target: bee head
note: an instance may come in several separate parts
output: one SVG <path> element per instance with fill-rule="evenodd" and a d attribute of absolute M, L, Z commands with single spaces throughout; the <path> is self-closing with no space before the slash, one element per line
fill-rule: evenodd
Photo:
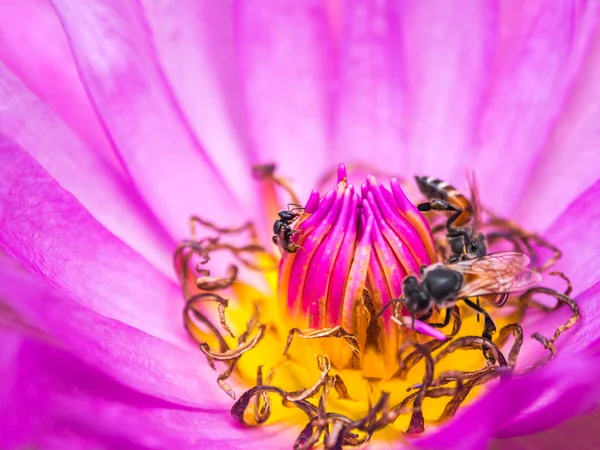
<path fill-rule="evenodd" d="M 420 313 L 427 312 L 430 308 L 431 304 L 430 299 L 426 292 L 423 290 L 418 281 L 414 276 L 409 276 L 403 282 L 403 295 L 405 299 L 405 305 L 407 310 L 411 313 Z"/>

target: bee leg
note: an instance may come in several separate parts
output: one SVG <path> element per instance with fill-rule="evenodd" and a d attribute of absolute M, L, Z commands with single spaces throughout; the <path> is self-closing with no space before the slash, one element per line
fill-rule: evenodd
<path fill-rule="evenodd" d="M 482 334 L 482 337 L 491 341 L 493 335 L 496 331 L 496 327 L 492 319 L 486 310 L 480 306 L 470 300 L 466 298 L 462 300 L 466 303 L 465 304 L 477 312 L 484 316 L 484 330 Z M 489 362 L 495 363 L 495 359 L 493 355 L 486 348 L 482 348 L 484 356 Z"/>
<path fill-rule="evenodd" d="M 435 211 L 448 212 L 452 213 L 450 217 L 446 223 L 446 228 L 449 229 L 452 223 L 462 214 L 462 210 L 456 206 L 446 201 L 438 199 L 433 199 L 429 202 L 417 205 L 418 210 L 422 212 Z"/>
<path fill-rule="evenodd" d="M 452 317 L 452 308 L 446 308 L 444 311 L 445 314 L 444 319 L 442 323 L 430 323 L 429 325 L 436 328 L 444 328 L 449 325 L 451 317 Z"/>

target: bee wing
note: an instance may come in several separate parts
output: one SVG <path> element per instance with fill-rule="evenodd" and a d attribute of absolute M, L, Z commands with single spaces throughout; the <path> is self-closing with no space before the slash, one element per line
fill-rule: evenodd
<path fill-rule="evenodd" d="M 474 171 L 467 172 L 467 179 L 471 196 L 471 202 L 473 210 L 472 221 L 472 233 L 475 238 L 478 236 L 480 225 L 481 206 L 478 187 Z"/>
<path fill-rule="evenodd" d="M 525 290 L 535 286 L 541 281 L 541 274 L 527 269 L 530 259 L 524 254 L 516 252 L 499 252 L 475 259 L 460 262 L 448 265 L 450 269 L 458 271 L 465 277 L 465 281 L 457 296 L 459 298 L 464 298 L 496 294 L 495 304 L 502 307 L 506 300 L 505 293 Z"/>

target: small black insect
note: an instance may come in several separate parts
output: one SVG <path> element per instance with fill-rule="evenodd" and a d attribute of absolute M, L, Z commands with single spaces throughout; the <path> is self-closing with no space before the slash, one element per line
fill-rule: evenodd
<path fill-rule="evenodd" d="M 304 211 L 304 207 L 298 204 L 290 203 L 288 206 L 288 210 L 282 210 L 278 212 L 279 219 L 275 220 L 273 224 L 273 234 L 272 239 L 273 243 L 277 245 L 284 251 L 288 253 L 294 253 L 298 250 L 299 246 L 292 242 L 291 237 L 297 232 L 290 226 L 300 217 L 300 213 L 296 211 Z"/>

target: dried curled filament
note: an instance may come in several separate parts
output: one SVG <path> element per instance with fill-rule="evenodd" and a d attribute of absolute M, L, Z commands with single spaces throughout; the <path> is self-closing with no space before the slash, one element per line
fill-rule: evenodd
<path fill-rule="evenodd" d="M 413 401 L 413 412 L 408 429 L 405 434 L 421 434 L 425 429 L 425 425 L 422 410 L 422 405 L 428 390 L 433 380 L 434 372 L 434 361 L 429 351 L 426 347 L 416 343 L 412 343 L 416 351 L 420 352 L 425 360 L 425 373 L 419 390 Z"/>
<path fill-rule="evenodd" d="M 557 292 L 556 290 L 544 287 L 534 287 L 525 292 L 520 298 L 520 301 L 527 304 L 530 303 L 533 294 L 540 293 L 554 297 L 558 302 L 555 308 L 542 308 L 551 311 L 559 308 L 563 305 L 567 305 L 571 309 L 572 315 L 566 322 L 557 328 L 552 338 L 548 339 L 538 339 L 545 347 L 551 351 L 555 341 L 558 339 L 561 334 L 575 325 L 580 320 L 580 312 L 577 304 L 570 296 Z M 571 286 L 569 281 L 567 292 L 570 292 Z M 537 332 L 535 336 L 541 336 Z"/>
<path fill-rule="evenodd" d="M 230 412 L 233 418 L 243 425 L 251 426 L 252 424 L 248 423 L 245 418 L 245 413 L 252 399 L 258 395 L 273 393 L 278 395 L 285 400 L 288 394 L 284 389 L 269 385 L 261 385 L 251 388 L 242 394 L 232 407 Z M 294 402 L 289 402 L 309 416 L 307 417 L 314 417 L 317 412 L 317 408 L 306 400 L 301 400 Z"/>
<path fill-rule="evenodd" d="M 271 401 L 266 391 L 264 391 L 255 396 L 254 409 L 254 418 L 257 425 L 267 421 L 271 414 Z M 274 370 L 270 370 L 263 384 L 262 366 L 259 366 L 257 370 L 257 386 L 270 385 L 275 372 Z"/>
<path fill-rule="evenodd" d="M 451 333 L 447 336 L 448 340 L 444 341 L 438 340 L 432 340 L 424 344 L 421 344 L 421 347 L 430 353 L 434 352 L 450 342 L 460 331 L 462 325 L 462 321 L 460 317 L 460 310 L 458 306 L 454 306 L 452 309 L 453 327 Z M 398 371 L 392 376 L 395 378 L 405 379 L 409 371 L 419 362 L 423 359 L 423 351 L 415 350 L 403 359 L 402 356 L 402 351 L 398 351 Z"/>
<path fill-rule="evenodd" d="M 233 333 L 227 323 L 225 315 L 225 309 L 228 305 L 228 300 L 214 293 L 202 293 L 194 296 L 187 301 L 184 310 L 184 321 L 187 331 L 201 344 L 204 340 L 198 337 L 199 335 L 197 326 L 193 323 L 193 318 L 199 321 L 211 330 L 215 334 L 215 328 L 211 321 L 202 313 L 197 308 L 197 306 L 203 303 L 207 303 L 214 302 L 218 303 L 218 313 L 221 327 L 232 337 L 234 337 Z M 222 339 L 222 338 L 219 332 L 218 336 Z"/>
<path fill-rule="evenodd" d="M 252 242 L 258 242 L 258 235 L 255 226 L 252 222 L 248 222 L 240 226 L 230 228 L 220 227 L 207 220 L 194 215 L 190 217 L 189 221 L 190 225 L 190 231 L 192 239 L 196 240 L 196 225 L 200 225 L 214 231 L 218 234 L 238 234 L 247 231 L 249 232 Z"/>
<path fill-rule="evenodd" d="M 255 179 L 260 180 L 267 180 L 271 181 L 276 185 L 284 189 L 288 194 L 291 200 L 291 203 L 297 204 L 301 203 L 300 202 L 299 198 L 290 184 L 285 178 L 281 177 L 276 174 L 276 168 L 275 164 L 265 164 L 261 165 L 255 165 L 252 169 L 252 173 Z"/>
<path fill-rule="evenodd" d="M 331 369 L 331 364 L 329 359 L 327 356 L 317 355 L 317 362 L 319 370 L 322 372 L 320 377 L 318 381 L 310 388 L 297 391 L 289 393 L 286 400 L 293 402 L 307 399 L 313 396 L 326 384 L 329 379 L 329 372 Z"/>
<path fill-rule="evenodd" d="M 451 342 L 434 357 L 434 363 L 438 362 L 446 356 L 460 349 L 471 350 L 481 350 L 482 347 L 491 353 L 500 366 L 507 366 L 508 364 L 504 356 L 498 347 L 491 341 L 482 337 L 476 336 L 463 336 Z"/>
<path fill-rule="evenodd" d="M 354 335 L 345 331 L 343 327 L 339 326 L 333 328 L 313 329 L 300 330 L 299 328 L 292 328 L 289 332 L 286 345 L 284 349 L 283 355 L 286 355 L 292 343 L 295 334 L 306 339 L 335 338 L 339 338 L 343 339 L 354 353 L 359 354 L 360 352 L 358 341 Z"/>
<path fill-rule="evenodd" d="M 210 346 L 205 342 L 201 342 L 199 346 L 201 351 L 204 353 L 210 366 L 215 369 L 214 361 L 224 362 L 228 364 L 226 371 L 220 374 L 217 379 L 217 383 L 222 390 L 233 399 L 237 398 L 232 388 L 226 382 L 233 372 L 237 363 L 242 355 L 256 346 L 264 336 L 266 328 L 264 324 L 258 324 L 258 312 L 257 310 L 248 322 L 246 331 L 238 338 L 238 347 L 230 349 L 225 342 L 221 342 L 219 352 L 210 351 Z M 257 331 L 253 338 L 249 339 L 250 334 L 254 331 L 255 328 Z M 205 295 L 215 295 L 213 294 L 202 294 Z"/>
<path fill-rule="evenodd" d="M 482 226 L 487 230 L 486 235 L 489 245 L 502 240 L 506 240 L 512 243 L 515 251 L 527 254 L 531 259 L 534 270 L 540 272 L 544 272 L 554 265 L 562 256 L 562 251 L 539 235 L 528 231 L 524 229 L 514 222 L 495 215 L 488 210 L 485 210 L 488 218 Z M 552 256 L 545 261 L 544 263 L 540 264 L 540 255 L 536 248 L 543 248 L 552 252 Z"/>
<path fill-rule="evenodd" d="M 459 408 L 473 388 L 479 385 L 484 384 L 502 375 L 505 372 L 496 366 L 491 366 L 478 376 L 469 380 L 459 389 L 446 406 L 439 420 L 440 423 L 445 421 L 454 416 Z"/>
<path fill-rule="evenodd" d="M 232 286 L 237 280 L 238 270 L 237 266 L 231 264 L 228 267 L 226 276 L 222 277 L 214 276 L 210 276 L 210 272 L 206 269 L 198 269 L 197 272 L 201 275 L 196 279 L 195 283 L 198 288 L 203 291 L 213 291 L 226 289 Z"/>

